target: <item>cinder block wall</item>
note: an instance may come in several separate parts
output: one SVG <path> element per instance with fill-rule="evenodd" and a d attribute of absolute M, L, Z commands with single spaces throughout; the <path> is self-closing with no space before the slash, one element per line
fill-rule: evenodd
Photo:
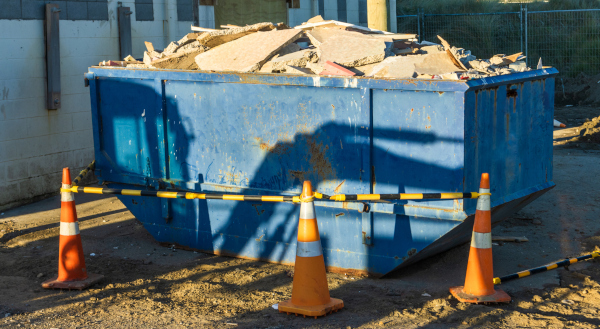
<path fill-rule="evenodd" d="M 61 7 L 60 36 L 62 103 L 60 110 L 45 110 L 45 47 L 43 22 L 45 1 L 2 0 L 0 14 L 0 210 L 10 208 L 56 192 L 60 186 L 62 167 L 72 167 L 73 176 L 94 159 L 89 92 L 84 86 L 83 75 L 89 66 L 95 65 L 104 60 L 119 60 L 119 49 L 117 13 L 117 1 L 112 0 L 84 1 L 54 1 Z M 165 18 L 165 0 L 132 0 L 121 2 L 135 12 L 132 16 L 133 56 L 140 59 L 145 48 L 143 41 L 152 41 L 157 49 L 163 48 L 168 41 Z M 191 17 L 189 21 L 178 21 L 178 35 L 182 36 L 190 31 Z"/>

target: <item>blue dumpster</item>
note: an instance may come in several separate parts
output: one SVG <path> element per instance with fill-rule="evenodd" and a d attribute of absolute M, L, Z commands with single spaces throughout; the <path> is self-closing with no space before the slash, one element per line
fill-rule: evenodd
<path fill-rule="evenodd" d="M 324 194 L 477 192 L 481 172 L 490 172 L 494 224 L 514 213 L 553 187 L 552 176 L 552 135 L 555 69 L 546 69 L 469 81 L 384 79 L 158 70 L 91 67 L 85 75 L 90 87 L 97 178 L 109 187 L 261 195 L 299 195 L 304 180 L 311 180 L 316 190 Z M 316 201 L 315 205 L 326 264 L 329 270 L 380 276 L 470 240 L 476 200 L 400 201 L 372 203 Z M 287 264 L 294 264 L 299 206 L 291 203 L 275 203 L 147 198 L 136 196 L 119 196 L 120 200 L 158 241 L 215 254 Z"/>

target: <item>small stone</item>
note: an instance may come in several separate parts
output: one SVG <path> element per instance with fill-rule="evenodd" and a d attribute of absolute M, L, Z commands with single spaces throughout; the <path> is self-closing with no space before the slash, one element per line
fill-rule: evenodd
<path fill-rule="evenodd" d="M 541 220 L 537 219 L 535 219 L 531 222 L 535 225 L 540 225 L 542 224 Z"/>
<path fill-rule="evenodd" d="M 44 276 L 44 274 L 43 273 L 39 273 L 37 276 L 37 278 L 40 278 Z"/>

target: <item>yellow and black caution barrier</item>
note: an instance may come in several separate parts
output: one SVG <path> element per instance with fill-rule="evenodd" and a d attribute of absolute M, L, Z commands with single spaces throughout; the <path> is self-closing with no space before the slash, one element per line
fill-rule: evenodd
<path fill-rule="evenodd" d="M 163 198 L 176 199 L 176 198 L 187 199 L 216 200 L 223 200 L 263 202 L 302 202 L 300 196 L 264 196 L 258 195 L 237 195 L 210 193 L 197 193 L 189 192 L 167 191 L 134 190 L 132 189 L 120 189 L 106 188 L 88 187 L 74 186 L 69 189 L 61 189 L 61 192 L 101 194 L 123 195 L 130 196 L 142 196 Z"/>
<path fill-rule="evenodd" d="M 506 276 L 494 278 L 493 281 L 494 284 L 500 284 L 509 281 L 548 271 L 561 267 L 565 267 L 571 264 L 582 261 L 598 257 L 600 257 L 600 252 L 591 252 L 593 253 L 574 258 L 566 259 L 562 261 L 555 263 L 515 273 Z"/>
<path fill-rule="evenodd" d="M 73 186 L 69 189 L 61 189 L 61 192 L 122 195 L 135 196 L 143 196 L 176 199 L 175 198 L 188 199 L 217 200 L 249 201 L 254 202 L 292 202 L 296 203 L 305 202 L 309 202 L 313 199 L 319 199 L 333 201 L 353 201 L 386 200 L 412 200 L 435 199 L 448 199 L 477 198 L 480 194 L 475 192 L 465 193 L 435 193 L 413 194 L 376 194 L 354 195 L 338 195 L 330 196 L 315 192 L 310 200 L 305 200 L 298 196 L 275 196 L 253 195 L 238 195 L 211 193 L 202 193 L 171 191 L 159 191 L 105 188 L 87 187 Z"/>
<path fill-rule="evenodd" d="M 89 172 L 93 172 L 95 168 L 95 160 L 94 160 L 83 170 L 82 170 L 76 178 L 72 181 L 71 185 L 77 185 Z"/>
<path fill-rule="evenodd" d="M 341 194 L 330 196 L 319 193 L 315 193 L 316 199 L 321 199 L 335 201 L 365 201 L 388 200 L 417 200 L 436 199 L 441 200 L 464 199 L 477 199 L 482 194 L 475 192 L 470 192 L 468 193 L 410 193 L 388 194 Z"/>

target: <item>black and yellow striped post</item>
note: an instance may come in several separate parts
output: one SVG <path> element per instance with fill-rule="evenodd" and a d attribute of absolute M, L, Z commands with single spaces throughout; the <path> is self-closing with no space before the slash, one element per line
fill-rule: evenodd
<path fill-rule="evenodd" d="M 476 192 L 470 192 L 468 193 L 411 193 L 389 194 L 341 194 L 330 196 L 319 193 L 315 193 L 315 198 L 333 201 L 366 201 L 389 200 L 434 200 L 471 199 L 475 199 L 479 197 L 480 194 Z"/>
<path fill-rule="evenodd" d="M 493 281 L 494 284 L 500 284 L 509 281 L 548 271 L 556 269 L 560 267 L 565 267 L 574 263 L 598 257 L 600 257 L 600 252 L 591 252 L 593 253 L 574 258 L 566 259 L 562 261 L 555 263 L 519 272 L 511 274 L 506 276 L 494 278 Z"/>
<path fill-rule="evenodd" d="M 95 160 L 94 160 L 83 170 L 82 170 L 76 178 L 72 181 L 71 185 L 76 185 L 80 183 L 81 179 L 83 179 L 89 172 L 93 172 L 95 169 Z"/>

